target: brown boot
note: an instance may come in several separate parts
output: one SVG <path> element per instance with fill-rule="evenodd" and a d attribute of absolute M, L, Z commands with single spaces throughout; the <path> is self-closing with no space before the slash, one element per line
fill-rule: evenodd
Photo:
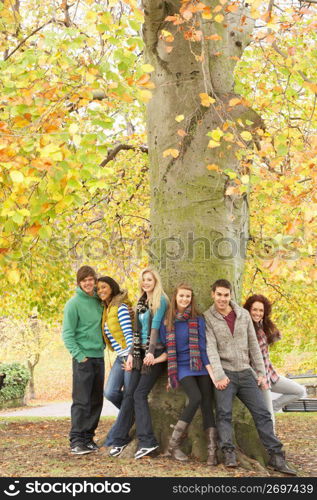
<path fill-rule="evenodd" d="M 205 430 L 207 441 L 207 448 L 208 452 L 207 461 L 207 465 L 213 466 L 218 464 L 217 456 L 216 451 L 217 453 L 217 432 L 215 427 L 210 427 Z"/>
<path fill-rule="evenodd" d="M 167 454 L 171 456 L 175 459 L 183 462 L 188 460 L 188 458 L 182 451 L 179 447 L 182 440 L 184 434 L 187 429 L 189 424 L 187 422 L 179 420 L 174 427 L 174 429 L 169 441 L 167 450 Z"/>

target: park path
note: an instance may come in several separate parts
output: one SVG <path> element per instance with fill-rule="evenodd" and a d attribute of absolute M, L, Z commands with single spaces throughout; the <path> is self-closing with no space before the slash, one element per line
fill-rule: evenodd
<path fill-rule="evenodd" d="M 28 417 L 70 417 L 71 401 L 67 402 L 52 403 L 45 405 L 36 407 L 32 407 L 28 406 L 16 408 L 17 409 L 12 408 L 7 410 L 0 410 L 0 418 L 5 417 L 17 416 Z M 101 416 L 116 416 L 118 412 L 117 408 L 113 404 L 106 400 L 104 400 L 103 408 Z"/>

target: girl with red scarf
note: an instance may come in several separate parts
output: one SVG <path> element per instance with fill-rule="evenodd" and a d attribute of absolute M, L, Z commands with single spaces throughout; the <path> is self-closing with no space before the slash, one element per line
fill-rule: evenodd
<path fill-rule="evenodd" d="M 199 406 L 201 406 L 204 427 L 208 445 L 207 465 L 217 465 L 216 447 L 216 429 L 212 406 L 213 395 L 212 390 L 212 371 L 206 351 L 205 324 L 203 317 L 197 312 L 193 291 L 191 287 L 185 284 L 180 284 L 174 291 L 166 317 L 165 325 L 161 325 L 160 334 L 162 339 L 166 338 L 166 346 L 168 358 L 168 374 L 169 384 L 173 389 L 180 385 L 188 396 L 188 402 L 175 426 L 168 445 L 167 455 L 172 456 L 175 460 L 185 461 L 189 459 L 180 448 L 181 441 Z"/>

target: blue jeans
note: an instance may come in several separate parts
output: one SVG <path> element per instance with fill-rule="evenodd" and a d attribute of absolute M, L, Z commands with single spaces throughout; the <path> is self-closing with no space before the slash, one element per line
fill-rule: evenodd
<path fill-rule="evenodd" d="M 105 388 L 104 393 L 105 398 L 115 405 L 119 410 L 123 399 L 123 387 L 125 391 L 129 384 L 130 380 L 131 372 L 125 371 L 122 367 L 122 363 L 127 360 L 127 356 L 121 357 L 117 356 L 109 374 Z"/>
<path fill-rule="evenodd" d="M 281 443 L 274 434 L 272 419 L 261 390 L 258 386 L 254 376 L 250 369 L 239 371 L 234 371 L 224 370 L 231 383 L 223 390 L 216 390 L 217 420 L 217 427 L 221 449 L 233 450 L 235 448 L 232 439 L 232 408 L 234 396 L 237 396 L 246 406 L 249 410 L 252 416 L 261 441 L 269 453 L 279 453 L 282 447 Z"/>
<path fill-rule="evenodd" d="M 136 431 L 139 443 L 139 448 L 144 447 L 151 447 L 157 445 L 157 441 L 153 433 L 152 424 L 148 400 L 148 396 L 155 383 L 166 365 L 164 362 L 153 365 L 148 373 L 143 373 L 139 370 L 133 368 L 129 387 L 125 393 L 121 408 L 115 426 L 115 431 L 113 434 L 113 444 L 116 446 L 122 446 L 130 442 L 129 432 L 133 423 L 135 413 Z M 155 359 L 164 351 L 161 349 L 154 352 Z"/>
<path fill-rule="evenodd" d="M 123 361 L 126 361 L 127 356 L 121 357 L 117 356 L 109 374 L 104 393 L 105 398 L 110 401 L 119 409 L 120 409 L 124 395 L 125 390 L 128 388 L 130 381 L 131 375 L 131 371 L 127 371 L 123 370 L 122 365 Z M 111 446 L 113 443 L 113 435 L 115 431 L 117 422 L 115 422 L 110 429 L 103 446 Z"/>

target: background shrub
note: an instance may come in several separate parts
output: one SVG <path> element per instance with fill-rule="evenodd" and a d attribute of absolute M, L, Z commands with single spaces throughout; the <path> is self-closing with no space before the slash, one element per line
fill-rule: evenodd
<path fill-rule="evenodd" d="M 29 380 L 30 376 L 28 369 L 23 365 L 18 363 L 0 363 L 0 374 L 5 374 L 6 376 L 4 380 L 4 383 L 0 391 L 0 406 L 5 406 L 6 401 L 18 399 L 24 397 L 26 387 Z"/>

